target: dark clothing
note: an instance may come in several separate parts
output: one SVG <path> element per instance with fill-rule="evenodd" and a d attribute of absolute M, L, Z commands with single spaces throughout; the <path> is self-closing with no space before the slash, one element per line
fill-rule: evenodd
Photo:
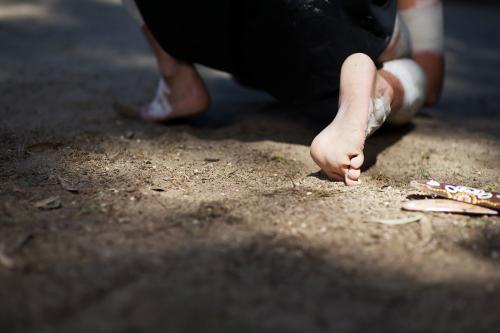
<path fill-rule="evenodd" d="M 341 66 L 344 60 L 353 53 L 362 52 L 376 60 L 389 43 L 394 28 L 397 10 L 396 0 L 168 0 L 137 0 L 137 4 L 147 25 L 164 49 L 176 58 L 205 65 L 217 69 L 229 72 L 283 100 L 290 101 L 318 99 L 336 94 L 338 90 Z"/>

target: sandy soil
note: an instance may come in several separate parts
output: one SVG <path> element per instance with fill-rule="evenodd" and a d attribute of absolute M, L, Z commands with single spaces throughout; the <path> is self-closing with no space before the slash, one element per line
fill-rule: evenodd
<path fill-rule="evenodd" d="M 499 6 L 452 4 L 447 5 L 447 27 L 448 71 L 445 96 L 437 108 L 424 111 L 411 126 L 402 129 L 386 128 L 369 140 L 367 149 L 369 157 L 362 187 L 350 188 L 325 180 L 308 156 L 308 144 L 332 115 L 311 107 L 292 109 L 277 105 L 267 96 L 238 87 L 226 75 L 202 69 L 216 102 L 210 112 L 196 120 L 164 126 L 143 123 L 121 117 L 114 111 L 114 104 L 137 105 L 150 99 L 156 82 L 153 60 L 134 23 L 113 0 L 44 0 L 30 1 L 0 0 L 0 332 L 480 332 L 496 332 L 500 323 L 500 218 L 423 213 L 421 222 L 395 227 L 367 222 L 374 219 L 419 216 L 399 210 L 403 202 L 416 193 L 408 187 L 409 180 L 431 177 L 446 181 L 500 190 L 500 36 Z M 37 201 L 56 196 L 62 206 L 46 211 L 34 207 Z"/>

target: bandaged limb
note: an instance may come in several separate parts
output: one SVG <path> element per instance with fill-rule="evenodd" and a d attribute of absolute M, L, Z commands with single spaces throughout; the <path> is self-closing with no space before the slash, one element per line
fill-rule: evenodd
<path fill-rule="evenodd" d="M 412 43 L 412 57 L 423 69 L 428 79 L 427 94 L 426 101 L 427 105 L 434 105 L 438 100 L 441 94 L 443 86 L 445 69 L 444 48 L 444 18 L 442 0 L 398 0 L 399 12 L 402 19 L 406 24 L 410 32 Z"/>
<path fill-rule="evenodd" d="M 412 43 L 410 33 L 408 28 L 405 23 L 402 19 L 399 14 L 396 17 L 396 23 L 395 21 L 394 31 L 390 42 L 385 50 L 380 56 L 378 60 L 380 62 L 384 62 L 395 59 L 403 58 L 407 58 L 411 57 L 412 53 Z"/>
<path fill-rule="evenodd" d="M 156 95 L 152 102 L 147 106 L 143 108 L 140 112 L 140 117 L 146 120 L 153 121 L 163 121 L 167 119 L 173 110 L 171 105 L 167 98 L 170 93 L 170 89 L 164 80 L 160 79 L 158 86 Z"/>
<path fill-rule="evenodd" d="M 442 54 L 444 49 L 444 31 L 443 8 L 441 1 L 431 0 L 418 0 L 413 7 L 410 7 L 399 12 L 402 19 L 405 23 L 409 30 L 411 35 L 413 51 L 416 52 L 423 52 L 421 51 L 432 52 L 438 54 Z"/>
<path fill-rule="evenodd" d="M 170 95 L 170 90 L 166 82 L 162 79 L 160 79 L 155 97 L 151 103 L 145 107 L 139 112 L 139 116 L 145 120 L 154 121 L 164 121 L 172 112 L 172 107 L 166 96 Z M 136 4 L 135 0 L 121 0 L 124 6 L 141 27 L 145 26 L 144 20 Z M 154 48 L 155 41 L 150 41 Z M 161 52 L 157 48 L 156 53 Z M 151 40 L 153 37 L 150 37 Z"/>
<path fill-rule="evenodd" d="M 386 120 L 389 115 L 391 111 L 391 107 L 389 98 L 385 96 L 380 96 L 372 99 L 369 112 L 366 133 L 366 137 L 372 135 L 375 131 L 381 127 Z"/>
<path fill-rule="evenodd" d="M 145 25 L 144 19 L 143 18 L 139 10 L 135 1 L 136 0 L 122 0 L 122 2 L 124 6 L 128 11 L 130 15 L 134 18 L 141 27 Z"/>
<path fill-rule="evenodd" d="M 426 98 L 426 86 L 427 82 L 425 74 L 418 64 L 414 61 L 410 59 L 398 59 L 384 63 L 383 70 L 393 75 L 401 84 L 403 91 L 403 99 L 399 110 L 391 110 L 391 101 L 389 97 L 385 95 L 372 98 L 368 117 L 366 133 L 367 138 L 386 122 L 395 125 L 402 125 L 408 123 L 423 106 Z"/>
<path fill-rule="evenodd" d="M 399 110 L 395 110 L 395 112 L 391 112 L 387 120 L 390 124 L 401 125 L 410 122 L 417 112 L 424 106 L 426 99 L 427 83 L 427 79 L 425 74 L 421 67 L 414 61 L 410 59 L 398 59 L 384 63 L 383 69 L 398 78 L 403 88 L 404 94 L 403 102 Z"/>

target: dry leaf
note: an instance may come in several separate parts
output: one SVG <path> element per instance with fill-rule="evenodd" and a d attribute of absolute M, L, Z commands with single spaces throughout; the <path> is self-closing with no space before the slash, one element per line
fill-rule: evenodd
<path fill-rule="evenodd" d="M 391 226 L 398 225 L 403 225 L 411 223 L 420 221 L 422 218 L 421 216 L 412 216 L 414 217 L 409 217 L 394 219 L 378 219 L 368 220 L 367 222 L 377 223 L 387 225 L 393 225 Z"/>
<path fill-rule="evenodd" d="M 40 142 L 42 143 L 38 143 L 32 144 L 26 147 L 26 151 L 30 153 L 39 153 L 56 150 L 60 148 L 62 145 L 61 143 L 47 142 Z"/>
<path fill-rule="evenodd" d="M 41 210 L 51 210 L 60 208 L 62 205 L 60 198 L 58 196 L 54 196 L 35 202 L 34 205 L 35 207 Z"/>
<path fill-rule="evenodd" d="M 499 212 L 487 208 L 466 203 L 458 201 L 454 201 L 445 199 L 430 199 L 428 200 L 416 200 L 407 202 L 403 204 L 402 209 L 410 211 L 435 212 L 456 213 L 463 214 L 486 215 L 497 215 Z"/>
<path fill-rule="evenodd" d="M 424 246 L 428 245 L 432 240 L 433 234 L 433 228 L 431 222 L 426 218 L 422 218 L 420 222 L 421 232 L 421 245 Z"/>
<path fill-rule="evenodd" d="M 118 102 L 114 102 L 116 103 L 113 103 L 113 108 L 115 112 L 123 116 L 130 118 L 138 118 L 139 116 L 138 111 L 131 107 Z"/>
<path fill-rule="evenodd" d="M 3 253 L 4 252 L 0 251 L 0 266 L 2 266 L 7 269 L 13 269 L 15 265 L 14 261 Z"/>
<path fill-rule="evenodd" d="M 69 192 L 73 193 L 77 193 L 80 191 L 76 187 L 63 178 L 59 176 L 56 176 L 59 183 L 63 189 Z"/>

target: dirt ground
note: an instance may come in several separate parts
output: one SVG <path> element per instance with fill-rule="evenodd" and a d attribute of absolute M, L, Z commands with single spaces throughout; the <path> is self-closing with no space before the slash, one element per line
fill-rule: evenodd
<path fill-rule="evenodd" d="M 135 24 L 114 0 L 0 0 L 0 332 L 498 332 L 500 321 L 500 218 L 401 212 L 401 204 L 416 192 L 407 186 L 410 180 L 431 177 L 445 181 L 500 190 L 500 183 L 500 7 L 456 2 L 446 4 L 448 65 L 445 97 L 437 108 L 425 110 L 411 125 L 401 129 L 385 128 L 367 142 L 369 158 L 361 187 L 349 188 L 324 178 L 309 157 L 308 144 L 331 116 L 321 108 L 305 107 L 293 109 L 275 104 L 268 96 L 236 86 L 226 75 L 202 69 L 216 103 L 208 113 L 194 120 L 167 125 L 146 124 L 117 115 L 116 104 L 137 105 L 151 99 L 156 81 L 154 63 Z M 410 217 L 422 214 L 422 221 L 402 226 L 386 226 L 368 222 L 373 219 Z M 36 208 L 38 201 L 57 196 L 53 211 Z"/>

